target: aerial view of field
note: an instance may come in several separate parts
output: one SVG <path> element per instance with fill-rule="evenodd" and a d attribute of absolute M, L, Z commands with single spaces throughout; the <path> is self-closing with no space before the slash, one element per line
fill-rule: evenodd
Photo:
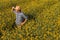
<path fill-rule="evenodd" d="M 0 40 L 60 40 L 60 0 L 0 0 Z M 11 8 L 14 6 L 15 6 L 18 5 L 22 8 L 22 11 L 28 18 L 27 22 L 20 28 L 19 28 L 15 25 L 13 28 L 12 26 L 16 19 L 16 15 L 12 12 Z"/>

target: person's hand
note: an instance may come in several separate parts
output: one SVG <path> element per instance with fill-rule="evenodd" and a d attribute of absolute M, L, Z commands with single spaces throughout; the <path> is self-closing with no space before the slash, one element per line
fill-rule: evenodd
<path fill-rule="evenodd" d="M 16 8 L 12 7 L 12 10 Z"/>
<path fill-rule="evenodd" d="M 12 8 L 14 8 L 13 6 Z"/>
<path fill-rule="evenodd" d="M 23 26 L 27 20 L 26 18 L 24 21 L 24 22 L 21 23 L 21 26 Z"/>
<path fill-rule="evenodd" d="M 20 26 L 23 26 L 24 23 L 21 23 Z"/>

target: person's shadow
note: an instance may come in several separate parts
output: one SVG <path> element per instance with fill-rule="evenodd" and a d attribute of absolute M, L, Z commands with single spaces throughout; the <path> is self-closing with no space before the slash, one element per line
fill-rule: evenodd
<path fill-rule="evenodd" d="M 31 19 L 35 20 L 35 16 L 31 14 L 25 14 L 27 15 L 27 19 L 29 20 L 33 20 Z"/>

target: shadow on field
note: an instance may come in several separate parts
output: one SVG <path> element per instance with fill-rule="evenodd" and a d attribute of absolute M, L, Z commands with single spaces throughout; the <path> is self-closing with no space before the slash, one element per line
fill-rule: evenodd
<path fill-rule="evenodd" d="M 31 14 L 27 14 L 28 21 L 29 20 L 33 20 L 31 19 L 35 20 L 35 16 Z"/>

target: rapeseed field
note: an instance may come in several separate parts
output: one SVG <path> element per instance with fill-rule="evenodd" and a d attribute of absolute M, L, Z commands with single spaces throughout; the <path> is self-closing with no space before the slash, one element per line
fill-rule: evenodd
<path fill-rule="evenodd" d="M 0 40 L 60 40 L 60 0 L 0 0 Z M 12 9 L 11 11 L 12 6 L 16 6 L 17 5 L 21 6 L 22 10 L 23 13 L 28 17 L 28 21 L 20 28 L 15 27 L 17 26 L 12 27 L 13 23 L 14 23 L 16 18 L 15 19 L 16 15 L 12 12 Z"/>

